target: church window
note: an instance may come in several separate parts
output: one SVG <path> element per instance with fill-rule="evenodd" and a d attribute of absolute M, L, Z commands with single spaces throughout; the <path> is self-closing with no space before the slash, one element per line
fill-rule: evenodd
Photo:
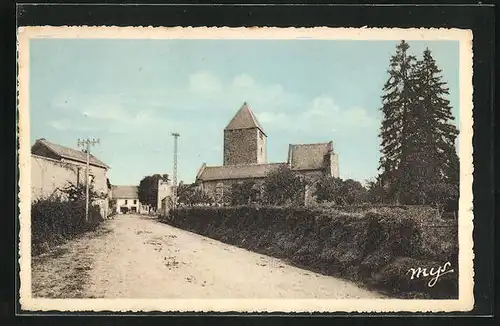
<path fill-rule="evenodd" d="M 224 185 L 222 182 L 218 182 L 216 185 L 216 200 L 221 203 L 223 199 Z"/>

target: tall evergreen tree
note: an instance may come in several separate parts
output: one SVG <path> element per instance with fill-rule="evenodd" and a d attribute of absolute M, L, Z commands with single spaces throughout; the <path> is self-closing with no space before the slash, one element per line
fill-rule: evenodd
<path fill-rule="evenodd" d="M 419 186 L 419 192 L 423 194 L 416 200 L 427 203 L 433 200 L 428 194 L 435 193 L 435 189 L 455 189 L 458 194 L 459 161 L 455 146 L 455 142 L 458 135 L 458 130 L 452 122 L 454 118 L 452 114 L 449 100 L 446 98 L 450 91 L 442 79 L 441 71 L 437 66 L 430 50 L 426 49 L 423 54 L 423 59 L 418 61 L 414 72 L 415 88 L 415 109 L 413 119 L 415 131 L 412 141 L 414 145 L 413 156 L 413 169 L 412 174 L 419 179 L 409 180 L 413 187 Z"/>
<path fill-rule="evenodd" d="M 398 203 L 403 184 L 402 180 L 403 170 L 400 168 L 403 164 L 407 155 L 410 145 L 408 141 L 410 129 L 411 117 L 414 94 L 413 91 L 413 71 L 416 61 L 415 57 L 407 53 L 409 47 L 408 43 L 403 40 L 396 48 L 396 53 L 392 57 L 390 61 L 389 77 L 383 88 L 382 105 L 383 120 L 380 132 L 382 157 L 381 157 L 379 169 L 381 173 L 380 177 L 382 185 L 389 188 L 388 195 Z"/>
<path fill-rule="evenodd" d="M 407 53 L 409 46 L 404 40 L 396 47 L 396 53 L 391 59 L 389 77 L 383 89 L 382 105 L 383 118 L 380 135 L 382 140 L 381 147 L 380 174 L 377 181 L 387 192 L 388 199 L 404 204 L 434 204 L 442 207 L 443 202 L 458 198 L 459 172 L 459 162 L 455 147 L 455 141 L 459 131 L 451 122 L 454 118 L 451 112 L 450 102 L 446 98 L 449 92 L 429 48 L 425 50 L 420 61 Z"/>

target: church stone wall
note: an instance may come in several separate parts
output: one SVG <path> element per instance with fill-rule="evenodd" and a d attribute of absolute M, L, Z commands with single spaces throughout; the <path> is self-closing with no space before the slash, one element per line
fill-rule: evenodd
<path fill-rule="evenodd" d="M 338 154 L 336 153 L 331 153 L 330 161 L 330 165 L 329 167 L 331 172 L 331 176 L 336 177 L 334 178 L 339 178 L 339 171 Z"/>
<path fill-rule="evenodd" d="M 221 180 L 205 181 L 202 184 L 202 188 L 205 193 L 214 198 L 216 203 L 229 203 L 231 200 L 231 195 L 232 185 L 238 183 L 238 182 L 249 181 L 249 180 L 254 182 L 258 185 L 262 185 L 264 181 L 264 178 L 252 178 L 250 179 Z"/>
<path fill-rule="evenodd" d="M 305 180 L 311 181 L 315 180 L 324 176 L 324 172 L 321 170 L 303 170 L 301 171 L 296 171 L 300 174 L 302 175 L 307 179 Z"/>
<path fill-rule="evenodd" d="M 258 142 L 258 128 L 254 128 L 250 129 L 224 130 L 224 165 L 232 165 L 245 164 L 260 163 L 258 155 L 259 151 Z"/>
<path fill-rule="evenodd" d="M 257 138 L 257 163 L 260 164 L 265 164 L 267 161 L 267 138 L 259 129 L 256 136 Z"/>

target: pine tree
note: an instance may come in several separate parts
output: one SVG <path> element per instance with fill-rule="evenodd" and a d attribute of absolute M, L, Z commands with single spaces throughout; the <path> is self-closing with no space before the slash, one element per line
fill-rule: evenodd
<path fill-rule="evenodd" d="M 420 196 L 417 201 L 431 202 L 437 197 L 443 196 L 435 196 L 436 189 L 447 189 L 458 194 L 459 162 L 455 147 L 455 141 L 458 135 L 458 129 L 450 122 L 454 120 L 451 110 L 450 102 L 446 98 L 449 93 L 446 83 L 442 80 L 441 71 L 437 66 L 430 50 L 426 49 L 423 54 L 423 59 L 418 61 L 414 71 L 415 91 L 415 109 L 412 119 L 415 131 L 411 140 L 414 149 L 412 153 L 413 177 L 408 180 L 413 188 L 419 187 Z"/>
<path fill-rule="evenodd" d="M 383 186 L 389 188 L 388 195 L 398 203 L 403 184 L 402 179 L 402 171 L 401 166 L 405 161 L 410 145 L 408 142 L 409 137 L 408 134 L 411 129 L 412 108 L 414 95 L 413 90 L 413 71 L 416 60 L 414 56 L 408 54 L 409 44 L 403 40 L 396 48 L 396 53 L 392 57 L 390 62 L 389 77 L 383 88 L 382 105 L 383 119 L 380 134 L 382 155 L 379 168 L 381 172 L 380 178 Z"/>
<path fill-rule="evenodd" d="M 437 66 L 429 49 L 425 50 L 422 59 L 416 62 L 416 57 L 407 54 L 408 44 L 403 41 L 397 46 L 396 53 L 391 59 L 389 78 L 383 89 L 385 93 L 382 98 L 382 111 L 384 115 L 380 135 L 382 142 L 382 155 L 379 168 L 381 172 L 378 181 L 387 192 L 389 199 L 404 204 L 433 204 L 442 207 L 443 201 L 458 200 L 459 170 L 459 162 L 455 147 L 455 141 L 459 131 L 451 122 L 454 118 L 451 112 L 450 102 L 446 98 L 449 93 L 446 83 L 442 81 L 441 71 Z"/>

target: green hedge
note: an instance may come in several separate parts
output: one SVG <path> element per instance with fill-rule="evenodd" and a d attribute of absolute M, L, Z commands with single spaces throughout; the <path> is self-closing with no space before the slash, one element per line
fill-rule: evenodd
<path fill-rule="evenodd" d="M 61 243 L 63 241 L 90 230 L 94 230 L 103 220 L 100 211 L 99 206 L 92 206 L 89 213 L 89 221 L 85 221 L 85 201 L 80 200 L 74 201 L 65 201 L 57 198 L 40 200 L 33 203 L 31 209 L 32 254 L 38 254 L 44 251 L 52 245 Z"/>
<path fill-rule="evenodd" d="M 407 208 L 383 207 L 347 212 L 334 208 L 314 207 L 258 207 L 241 206 L 237 207 L 189 207 L 176 209 L 167 217 L 162 219 L 165 223 L 250 250 L 285 259 L 297 265 L 329 275 L 341 276 L 364 284 L 399 297 L 454 298 L 458 296 L 458 275 L 457 264 L 456 225 L 449 225 L 437 218 L 433 210 L 425 207 Z M 433 288 L 429 288 L 426 284 L 430 279 L 409 280 L 408 268 L 427 267 L 436 267 L 448 261 L 451 262 L 456 273 L 450 273 L 442 276 Z M 448 234 L 443 238 L 438 238 L 443 232 Z"/>

